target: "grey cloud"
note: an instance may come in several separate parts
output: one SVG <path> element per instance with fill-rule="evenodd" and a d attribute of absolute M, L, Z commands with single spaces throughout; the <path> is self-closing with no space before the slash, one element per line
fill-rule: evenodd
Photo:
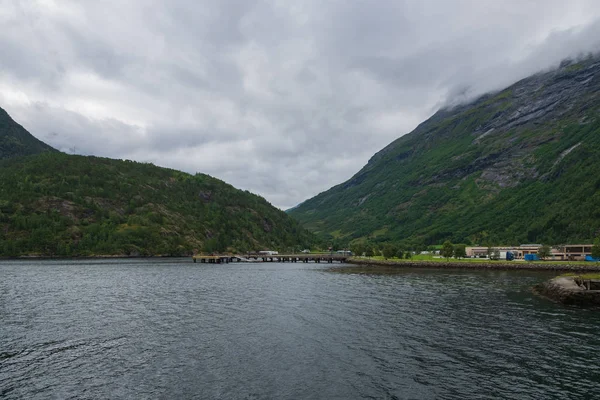
<path fill-rule="evenodd" d="M 450 104 L 468 101 L 484 93 L 501 89 L 520 79 L 532 74 L 558 67 L 561 62 L 567 58 L 577 59 L 600 51 L 600 17 L 584 27 L 573 28 L 564 30 L 552 30 L 544 41 L 534 48 L 524 57 L 516 61 L 500 61 L 485 68 L 475 69 L 462 73 L 457 72 L 441 84 L 449 88 L 444 104 Z"/>
<path fill-rule="evenodd" d="M 0 41 L 0 105 L 39 138 L 64 151 L 146 161 L 191 172 L 204 172 L 265 197 L 275 205 L 286 209 L 352 176 L 374 153 L 430 116 L 436 108 L 503 87 L 540 69 L 556 66 L 563 58 L 597 50 L 600 33 L 600 11 L 595 0 L 570 1 L 546 0 L 491 2 L 461 0 L 449 1 L 322 1 L 283 2 L 255 0 L 199 1 L 83 1 L 34 3 L 0 0 L 0 23 L 6 28 Z"/>
<path fill-rule="evenodd" d="M 126 124 L 114 119 L 94 120 L 81 115 L 81 114 L 50 106 L 44 103 L 35 103 L 25 106 L 17 107 L 10 110 L 12 117 L 19 122 L 24 122 L 25 128 L 35 133 L 38 138 L 63 152 L 90 155 L 121 158 L 121 156 L 135 150 L 141 137 L 140 128 Z"/>
<path fill-rule="evenodd" d="M 230 132 L 218 131 L 214 128 L 182 127 L 154 126 L 146 131 L 145 140 L 145 145 L 154 148 L 159 149 L 163 152 L 175 150 L 182 148 L 192 148 L 202 146 L 210 143 L 227 142 L 233 142 L 240 139 L 240 134 L 237 132 Z"/>

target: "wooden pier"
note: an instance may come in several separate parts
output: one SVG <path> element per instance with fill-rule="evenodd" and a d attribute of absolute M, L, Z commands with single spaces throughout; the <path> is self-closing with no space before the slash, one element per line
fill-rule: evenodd
<path fill-rule="evenodd" d="M 350 257 L 347 255 L 333 253 L 313 254 L 291 254 L 275 255 L 259 254 L 251 253 L 253 254 L 241 255 L 193 255 L 193 262 L 210 263 L 214 263 L 218 264 L 234 262 L 302 262 L 306 263 L 310 262 L 319 263 L 330 263 L 337 262 L 344 263 Z"/>

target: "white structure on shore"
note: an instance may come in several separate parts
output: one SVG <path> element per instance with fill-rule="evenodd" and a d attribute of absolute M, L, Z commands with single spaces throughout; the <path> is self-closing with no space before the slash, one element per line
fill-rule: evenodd
<path fill-rule="evenodd" d="M 258 252 L 259 255 L 277 255 L 279 254 L 278 251 L 263 250 Z"/>
<path fill-rule="evenodd" d="M 527 254 L 537 254 L 542 245 L 540 244 L 524 244 L 519 246 L 498 246 L 486 247 L 480 246 L 470 247 L 466 247 L 466 253 L 467 257 L 476 258 L 488 258 L 489 249 L 500 251 L 500 259 L 506 258 L 506 253 L 511 251 L 516 259 L 524 259 Z M 584 260 L 586 255 L 591 255 L 592 248 L 593 244 L 576 244 L 572 245 L 568 245 L 554 246 L 551 250 L 551 254 L 549 259 L 560 260 Z"/>

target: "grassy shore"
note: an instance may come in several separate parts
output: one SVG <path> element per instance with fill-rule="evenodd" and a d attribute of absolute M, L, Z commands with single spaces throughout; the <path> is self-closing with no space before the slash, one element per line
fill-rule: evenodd
<path fill-rule="evenodd" d="M 353 264 L 367 266 L 371 265 L 376 266 L 397 267 L 418 268 L 445 268 L 468 269 L 528 270 L 541 270 L 558 271 L 581 272 L 600 272 L 600 263 L 580 261 L 535 261 L 531 262 L 521 261 L 505 261 L 499 260 L 495 261 L 486 259 L 447 259 L 434 257 L 430 255 L 418 255 L 410 259 L 403 259 L 391 258 L 386 260 L 382 257 L 353 257 L 347 260 L 348 263 Z"/>
<path fill-rule="evenodd" d="M 578 278 L 584 280 L 600 280 L 600 273 L 574 273 L 570 272 L 562 275 L 560 276 Z"/>
<path fill-rule="evenodd" d="M 418 261 L 422 261 L 441 262 L 445 263 L 449 262 L 462 263 L 501 263 L 508 262 L 505 260 L 491 260 L 483 258 L 463 258 L 459 259 L 451 258 L 447 259 L 439 256 L 434 256 L 430 254 L 421 254 L 419 255 L 415 255 L 410 259 L 399 259 L 394 257 L 386 260 L 383 256 L 375 256 L 368 258 L 369 259 L 377 261 L 391 261 L 395 262 Z M 600 262 L 576 261 L 549 260 L 541 261 L 535 261 L 513 260 L 514 261 L 507 261 L 511 263 L 528 264 L 537 264 L 541 265 L 556 264 L 561 264 L 589 266 L 598 265 L 600 266 Z M 359 259 L 367 259 L 366 257 L 355 257 Z"/>

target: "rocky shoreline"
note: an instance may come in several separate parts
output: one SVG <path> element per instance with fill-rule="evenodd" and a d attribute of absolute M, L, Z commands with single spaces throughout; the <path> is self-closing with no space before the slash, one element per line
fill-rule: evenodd
<path fill-rule="evenodd" d="M 594 264 L 587 265 L 562 263 L 547 263 L 501 262 L 488 261 L 476 262 L 442 261 L 438 262 L 430 261 L 397 261 L 350 258 L 346 263 L 368 267 L 404 268 L 435 269 L 460 269 L 483 270 L 518 270 L 541 271 L 574 272 L 600 272 L 600 265 Z M 584 307 L 600 307 L 600 284 L 596 283 L 597 287 L 590 287 L 597 290 L 591 290 L 585 287 L 587 281 L 578 276 L 560 276 L 537 285 L 532 288 L 534 293 L 563 304 Z"/>
<path fill-rule="evenodd" d="M 476 269 L 480 270 L 484 269 L 493 270 L 527 270 L 550 271 L 583 272 L 600 272 L 600 266 L 593 262 L 589 265 L 562 263 L 537 263 L 517 262 L 487 261 L 475 262 L 467 261 L 463 262 L 457 261 L 414 261 L 408 260 L 404 261 L 377 260 L 360 258 L 349 258 L 346 262 L 350 264 L 366 266 L 377 266 L 407 268 L 467 269 Z"/>
<path fill-rule="evenodd" d="M 600 290 L 588 290 L 577 282 L 577 277 L 558 277 L 532 287 L 535 293 L 566 305 L 573 305 L 585 307 L 600 307 Z"/>

